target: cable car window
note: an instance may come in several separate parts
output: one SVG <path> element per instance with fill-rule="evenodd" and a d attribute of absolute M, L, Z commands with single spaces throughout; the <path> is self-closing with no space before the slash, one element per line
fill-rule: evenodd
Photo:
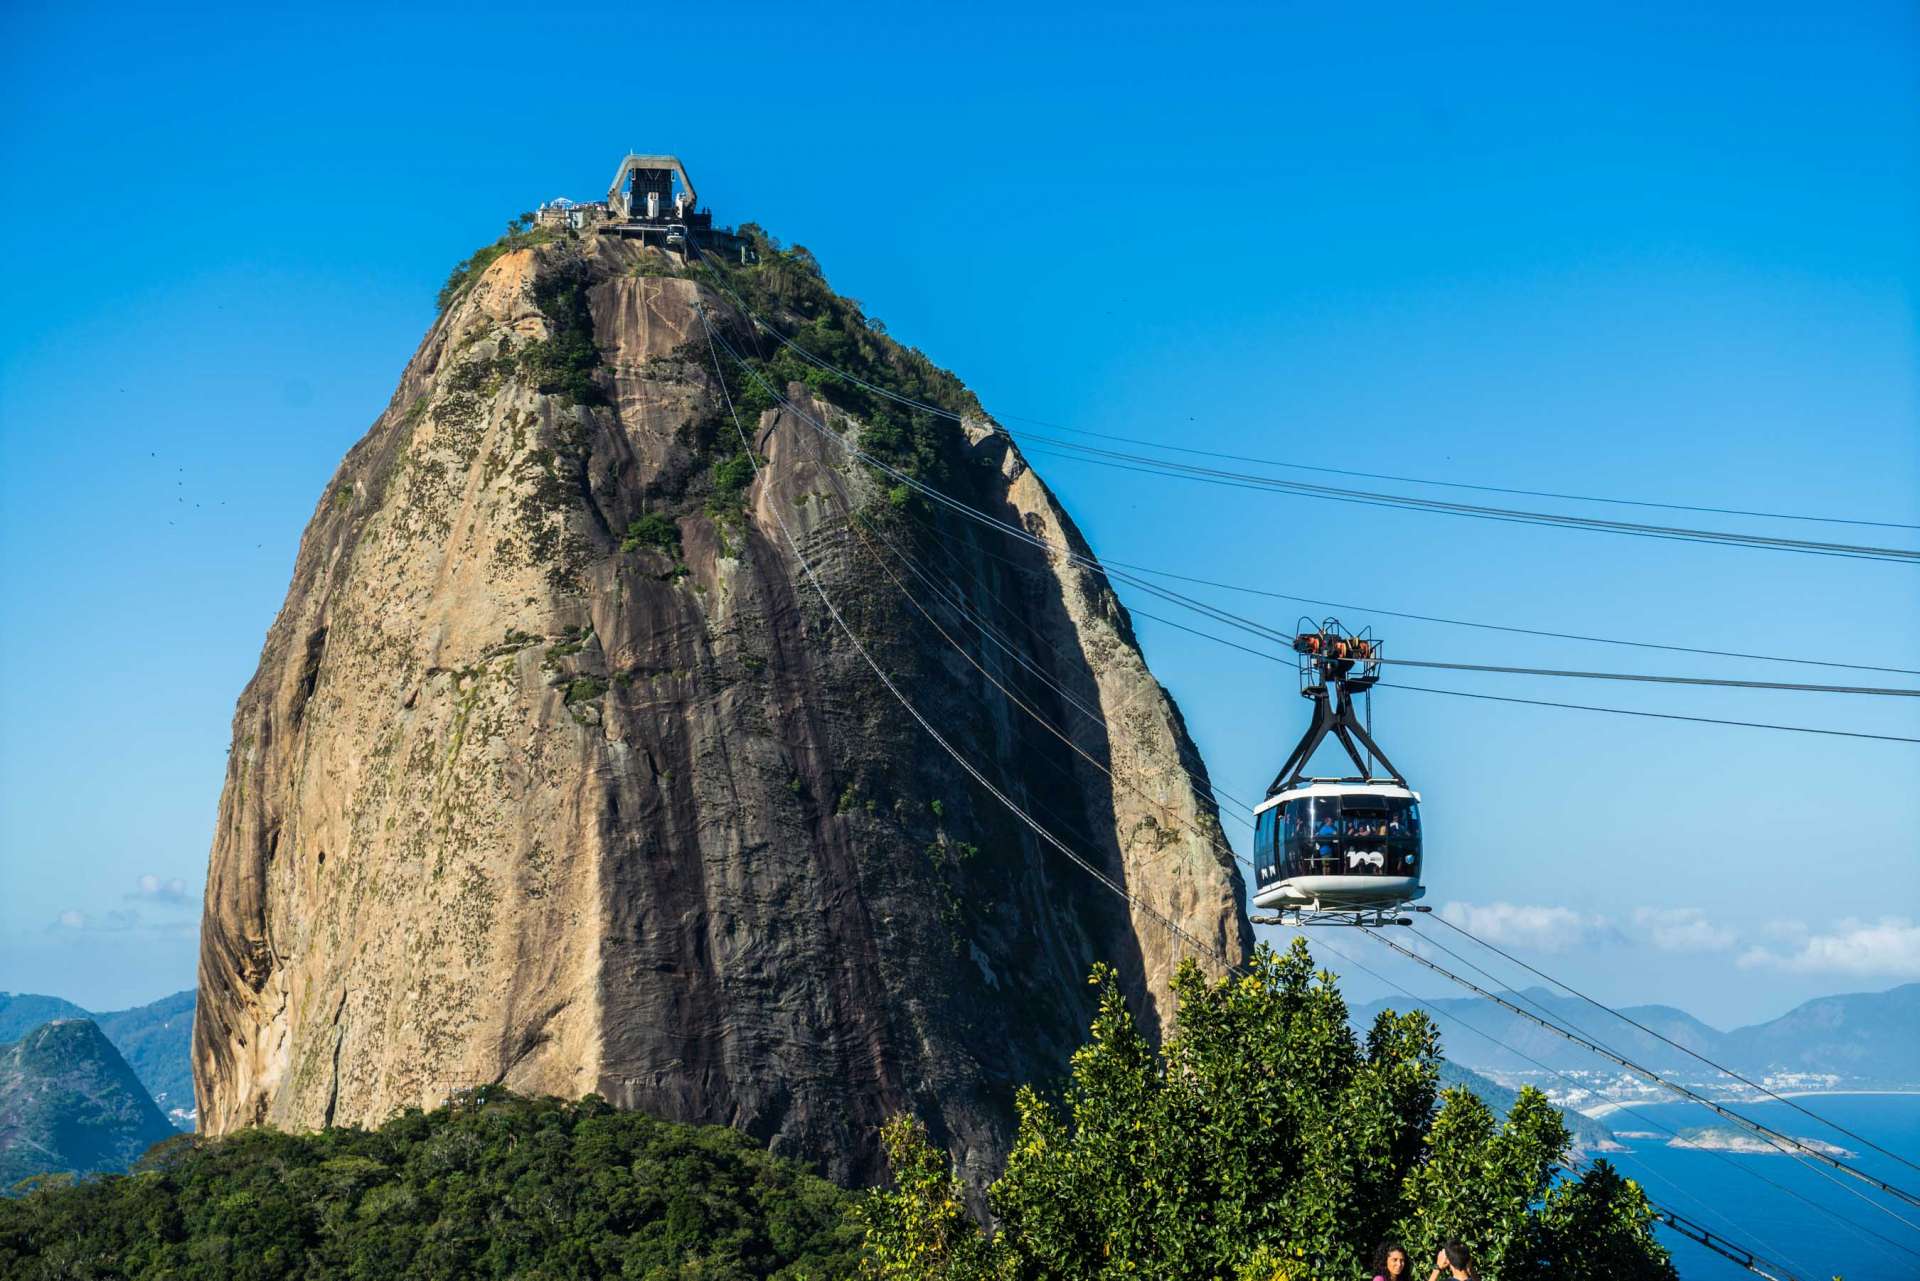
<path fill-rule="evenodd" d="M 1312 822 L 1305 871 L 1317 875 L 1337 874 L 1339 868 L 1341 845 L 1341 826 L 1340 803 L 1337 797 L 1319 797 L 1312 800 Z"/>
<path fill-rule="evenodd" d="M 1263 884 L 1272 878 L 1276 861 L 1277 839 L 1277 820 L 1278 808 L 1264 811 L 1258 816 L 1255 838 L 1255 858 L 1257 879 Z"/>

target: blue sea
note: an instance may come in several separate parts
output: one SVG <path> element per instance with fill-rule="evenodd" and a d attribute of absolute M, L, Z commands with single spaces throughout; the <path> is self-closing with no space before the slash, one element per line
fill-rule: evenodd
<path fill-rule="evenodd" d="M 1920 1224 L 1920 1211 L 1832 1169 L 1779 1154 L 1748 1154 L 1670 1148 L 1661 1129 L 1730 1131 L 1733 1124 L 1692 1103 L 1670 1103 L 1620 1108 L 1602 1119 L 1614 1131 L 1660 1132 L 1660 1139 L 1623 1138 L 1633 1151 L 1604 1155 L 1661 1204 L 1785 1266 L 1801 1281 L 1825 1281 L 1837 1275 L 1849 1281 L 1920 1281 L 1920 1231 L 1899 1220 Z M 1920 1165 L 1920 1094 L 1828 1094 L 1795 1098 L 1794 1103 Z M 1920 1172 L 1778 1102 L 1733 1105 L 1742 1114 L 1787 1135 L 1835 1144 L 1857 1154 L 1844 1160 L 1905 1189 L 1920 1191 Z M 1750 1275 L 1714 1253 L 1663 1228 L 1658 1231 L 1684 1281 L 1731 1281 Z"/>

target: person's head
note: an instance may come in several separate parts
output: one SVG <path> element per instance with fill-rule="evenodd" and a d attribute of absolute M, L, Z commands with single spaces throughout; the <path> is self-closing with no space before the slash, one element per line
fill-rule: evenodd
<path fill-rule="evenodd" d="M 1473 1276 L 1473 1267 L 1467 1247 L 1463 1243 L 1456 1241 L 1448 1241 L 1442 1246 L 1437 1259 L 1437 1266 Z"/>
<path fill-rule="evenodd" d="M 1391 1281 L 1408 1281 L 1410 1273 L 1408 1256 L 1403 1246 L 1393 1241 L 1385 1241 L 1377 1247 L 1374 1259 L 1374 1273 Z"/>

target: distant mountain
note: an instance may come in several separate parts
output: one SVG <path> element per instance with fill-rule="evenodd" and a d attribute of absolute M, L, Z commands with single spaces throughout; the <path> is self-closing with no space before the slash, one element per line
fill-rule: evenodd
<path fill-rule="evenodd" d="M 139 1007 L 101 1013 L 89 1011 L 58 997 L 0 992 L 0 1043 L 16 1041 L 35 1028 L 58 1019 L 90 1019 L 100 1028 L 139 1078 L 152 1099 L 179 1129 L 194 1129 L 194 1095 L 191 1068 L 191 1034 L 195 1003 L 195 990 L 187 989 Z"/>
<path fill-rule="evenodd" d="M 195 1104 L 191 1062 L 191 1039 L 195 1007 L 195 990 L 187 989 L 143 1006 L 91 1016 L 127 1061 L 162 1111 L 181 1128 L 192 1129 Z"/>
<path fill-rule="evenodd" d="M 55 1172 L 85 1173 L 123 1170 L 154 1144 L 177 1134 L 117 1050 L 92 1020 L 64 1019 L 42 1025 L 12 1044 L 0 1045 L 0 1190 L 32 1175 Z"/>
<path fill-rule="evenodd" d="M 1914 1084 L 1920 1077 L 1920 983 L 1911 983 L 1880 993 L 1818 997 L 1767 1023 L 1738 1029 L 1725 1037 L 1726 1054 L 1736 1062 L 1760 1071 L 1835 1074 L 1851 1081 L 1889 1086 Z"/>
<path fill-rule="evenodd" d="M 60 1019 L 83 1019 L 95 1017 L 88 1011 L 62 998 L 43 995 L 0 992 L 0 1045 L 17 1041 L 28 1032 L 45 1024 Z"/>
<path fill-rule="evenodd" d="M 1608 1066 L 1603 1060 L 1565 1039 L 1475 996 L 1429 1000 L 1422 1005 L 1435 1013 L 1448 1058 L 1481 1072 L 1536 1073 L 1541 1065 L 1560 1071 Z M 1696 1069 L 1701 1065 L 1683 1052 L 1578 1000 L 1537 987 L 1502 995 L 1658 1071 Z M 1724 1035 L 1680 1010 L 1664 1006 L 1636 1006 L 1622 1011 L 1641 1023 L 1701 1053 L 1715 1055 Z M 1395 997 L 1354 1007 L 1353 1018 L 1364 1026 L 1380 1009 L 1408 1007 L 1406 999 Z"/>
<path fill-rule="evenodd" d="M 1778 1072 L 1840 1077 L 1839 1084 L 1864 1088 L 1920 1085 L 1920 982 L 1881 992 L 1816 998 L 1771 1021 L 1724 1033 L 1680 1010 L 1662 1005 L 1625 1006 L 1621 1012 L 1655 1032 L 1756 1080 Z M 1479 1072 L 1529 1073 L 1544 1066 L 1558 1071 L 1612 1069 L 1610 1064 L 1586 1050 L 1478 997 L 1429 1000 L 1422 1005 L 1435 1012 L 1448 1059 Z M 1504 995 L 1648 1067 L 1696 1082 L 1711 1076 L 1713 1071 L 1684 1051 L 1576 999 L 1532 988 Z M 1405 998 L 1391 998 L 1353 1007 L 1354 1023 L 1364 1027 L 1380 1009 L 1408 1007 Z"/>

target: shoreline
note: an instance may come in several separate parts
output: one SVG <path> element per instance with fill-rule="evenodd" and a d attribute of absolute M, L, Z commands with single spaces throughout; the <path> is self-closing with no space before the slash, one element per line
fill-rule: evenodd
<path fill-rule="evenodd" d="M 1736 1100 L 1714 1099 L 1720 1103 L 1734 1102 L 1753 1103 L 1773 1102 L 1783 1099 L 1860 1096 L 1920 1096 L 1920 1089 L 1836 1089 L 1832 1090 L 1793 1090 L 1777 1092 L 1777 1097 L 1744 1098 Z M 1574 1109 L 1578 1114 L 1597 1121 L 1620 1111 L 1637 1107 L 1690 1102 L 1686 1100 L 1670 1097 L 1659 1097 L 1599 1103 L 1590 1108 Z"/>

